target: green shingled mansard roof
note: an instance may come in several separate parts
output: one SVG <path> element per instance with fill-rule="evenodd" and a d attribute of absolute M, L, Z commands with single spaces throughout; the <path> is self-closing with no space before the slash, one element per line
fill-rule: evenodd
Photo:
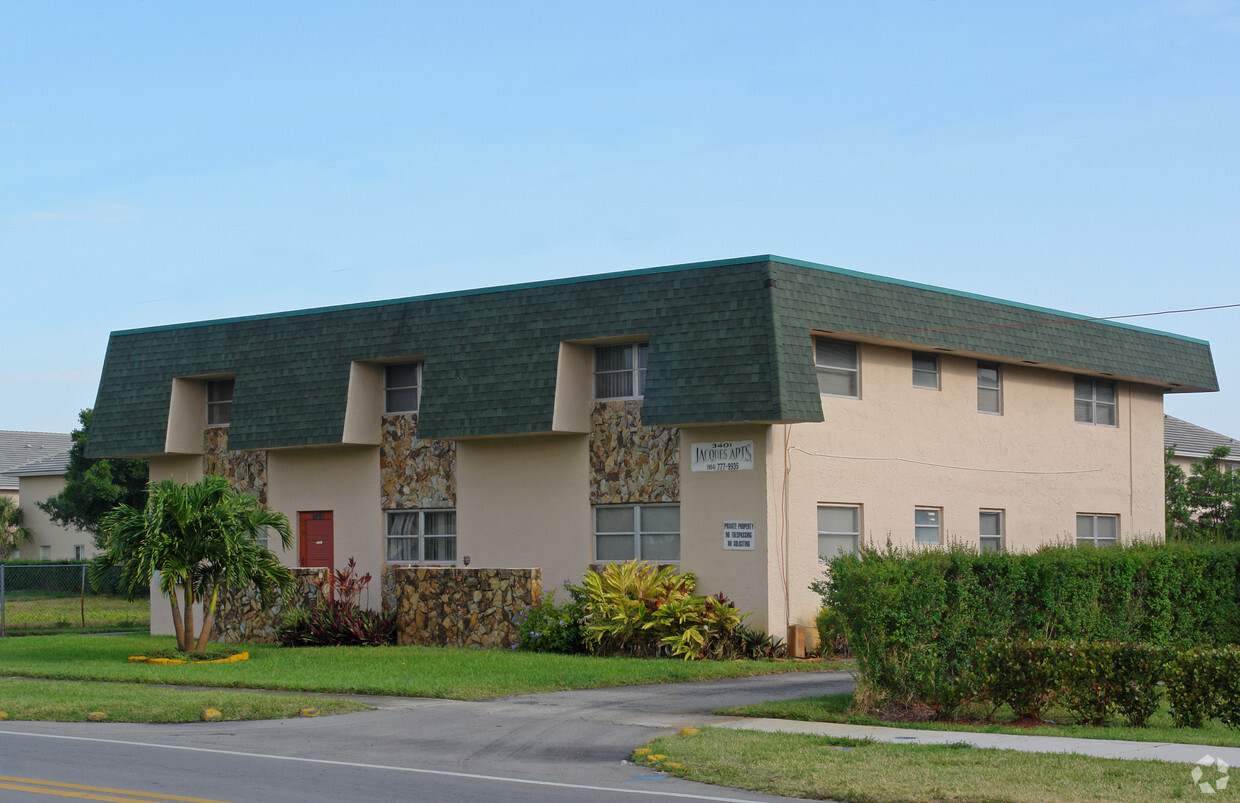
<path fill-rule="evenodd" d="M 419 434 L 424 437 L 456 438 L 550 432 L 560 342 L 648 335 L 650 344 L 643 422 L 650 425 L 822 421 L 822 411 L 814 368 L 811 331 L 840 333 L 841 338 L 941 348 L 1002 361 L 1035 363 L 1087 373 L 1113 375 L 1174 390 L 1217 390 L 1209 344 L 1194 339 L 768 255 L 439 295 L 117 332 L 111 334 L 89 435 L 88 454 L 97 457 L 162 453 L 173 378 L 226 374 L 236 377 L 228 445 L 239 450 L 341 443 L 351 361 L 425 354 Z"/>

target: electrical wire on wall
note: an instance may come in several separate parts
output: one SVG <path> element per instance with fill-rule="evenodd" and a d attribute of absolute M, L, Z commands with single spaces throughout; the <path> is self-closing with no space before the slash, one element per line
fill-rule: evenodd
<path fill-rule="evenodd" d="M 947 464 L 896 457 L 844 455 L 814 452 L 791 446 L 791 450 L 808 456 L 833 459 L 905 463 L 940 468 L 991 473 L 1033 475 L 1069 475 L 1101 472 L 1102 468 L 1058 470 L 1038 470 L 1004 469 Z M 785 445 L 785 473 L 788 469 L 788 446 Z"/>

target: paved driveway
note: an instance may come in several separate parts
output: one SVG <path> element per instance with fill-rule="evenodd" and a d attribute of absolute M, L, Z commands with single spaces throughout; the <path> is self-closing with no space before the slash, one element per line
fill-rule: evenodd
<path fill-rule="evenodd" d="M 678 780 L 626 762 L 632 749 L 659 735 L 682 727 L 719 721 L 708 713 L 718 706 L 850 691 L 853 683 L 846 672 L 816 672 L 733 680 L 574 691 L 467 702 L 413 698 L 361 698 L 379 711 L 314 719 L 175 725 L 143 725 L 67 723 L 0 723 L 0 776 L 214 800 L 309 801 L 466 800 L 553 800 L 630 801 L 636 798 L 663 800 L 774 800 L 778 799 Z M 0 794 L 5 801 L 47 800 L 43 792 L 7 790 Z"/>

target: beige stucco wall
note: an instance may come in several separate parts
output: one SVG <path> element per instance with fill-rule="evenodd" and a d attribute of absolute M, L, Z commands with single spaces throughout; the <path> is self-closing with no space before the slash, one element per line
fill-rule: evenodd
<path fill-rule="evenodd" d="M 74 559 L 74 545 L 83 545 L 87 559 L 97 553 L 91 533 L 54 523 L 50 516 L 38 507 L 38 503 L 58 494 L 64 487 L 64 475 L 50 476 L 31 476 L 19 478 L 20 498 L 25 501 L 21 506 L 24 524 L 34 532 L 33 537 L 21 547 L 18 555 L 23 558 L 36 559 L 42 557 L 41 547 L 46 546 L 51 549 L 47 557 L 54 560 Z"/>
<path fill-rule="evenodd" d="M 379 584 L 383 566 L 384 550 L 384 523 L 379 501 L 379 467 L 378 448 L 371 446 L 336 446 L 332 447 L 270 450 L 268 454 L 269 487 L 268 507 L 287 515 L 296 539 L 299 512 L 331 511 L 333 515 L 333 539 L 335 568 L 343 569 L 351 556 L 356 559 L 358 573 L 372 575 L 368 607 L 378 608 L 381 604 Z M 298 565 L 297 543 L 288 553 L 280 549 L 277 541 L 271 541 L 270 546 L 287 565 Z"/>
<path fill-rule="evenodd" d="M 557 590 L 565 579 L 577 582 L 593 560 L 592 515 L 589 499 L 589 460 L 586 435 L 555 435 L 457 441 L 457 496 L 458 560 L 471 555 L 470 568 L 541 568 L 544 589 Z"/>
<path fill-rule="evenodd" d="M 681 430 L 680 447 L 681 569 L 698 575 L 698 592 L 704 594 L 725 593 L 742 611 L 754 613 L 745 622 L 748 626 L 764 629 L 781 636 L 785 625 L 782 586 L 779 570 L 782 549 L 776 524 L 771 518 L 767 480 L 770 463 L 768 426 L 688 427 Z M 692 443 L 753 440 L 754 458 L 753 469 L 711 472 L 692 470 Z M 754 550 L 725 550 L 724 545 L 724 521 L 742 521 L 755 523 Z"/>
<path fill-rule="evenodd" d="M 979 509 L 1003 510 L 1005 550 L 1031 550 L 1044 543 L 1075 538 L 1076 513 L 1118 514 L 1122 538 L 1161 537 L 1163 526 L 1162 399 L 1160 391 L 1120 381 L 1118 427 L 1082 425 L 1073 420 L 1073 375 L 1027 366 L 1003 365 L 1003 415 L 987 415 L 976 410 L 976 361 L 947 355 L 940 355 L 941 391 L 913 387 L 909 351 L 863 344 L 861 348 L 861 399 L 822 397 L 825 422 L 774 427 L 775 454 L 786 452 L 790 469 L 786 511 L 790 533 L 790 583 L 792 622 L 810 624 L 820 601 L 804 588 L 821 574 L 816 555 L 816 508 L 823 503 L 862 505 L 862 540 L 872 545 L 913 545 L 915 507 L 941 507 L 943 538 L 977 545 Z M 772 493 L 772 506 L 782 505 L 778 494 Z M 783 466 L 777 462 L 771 473 L 782 474 Z"/>

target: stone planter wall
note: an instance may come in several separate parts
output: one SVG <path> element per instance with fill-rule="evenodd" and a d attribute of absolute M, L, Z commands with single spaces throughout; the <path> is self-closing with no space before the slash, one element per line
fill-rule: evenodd
<path fill-rule="evenodd" d="M 277 598 L 271 606 L 264 606 L 254 586 L 240 591 L 222 590 L 216 608 L 216 618 L 212 631 L 212 639 L 226 643 L 271 643 L 275 641 L 276 629 L 286 610 L 293 608 L 308 608 L 321 598 L 319 583 L 327 581 L 327 568 L 292 568 L 296 584 L 294 592 L 287 604 Z"/>
<path fill-rule="evenodd" d="M 402 645 L 509 648 L 515 643 L 518 633 L 514 618 L 533 603 L 542 593 L 541 569 L 492 569 L 478 568 L 386 566 L 383 575 L 383 610 L 397 612 L 398 643 Z"/>
<path fill-rule="evenodd" d="M 678 428 L 657 426 L 646 427 L 641 424 L 641 402 L 637 400 L 595 402 L 591 411 L 589 443 L 591 504 L 609 504 L 679 502 L 679 445 L 680 433 Z"/>

